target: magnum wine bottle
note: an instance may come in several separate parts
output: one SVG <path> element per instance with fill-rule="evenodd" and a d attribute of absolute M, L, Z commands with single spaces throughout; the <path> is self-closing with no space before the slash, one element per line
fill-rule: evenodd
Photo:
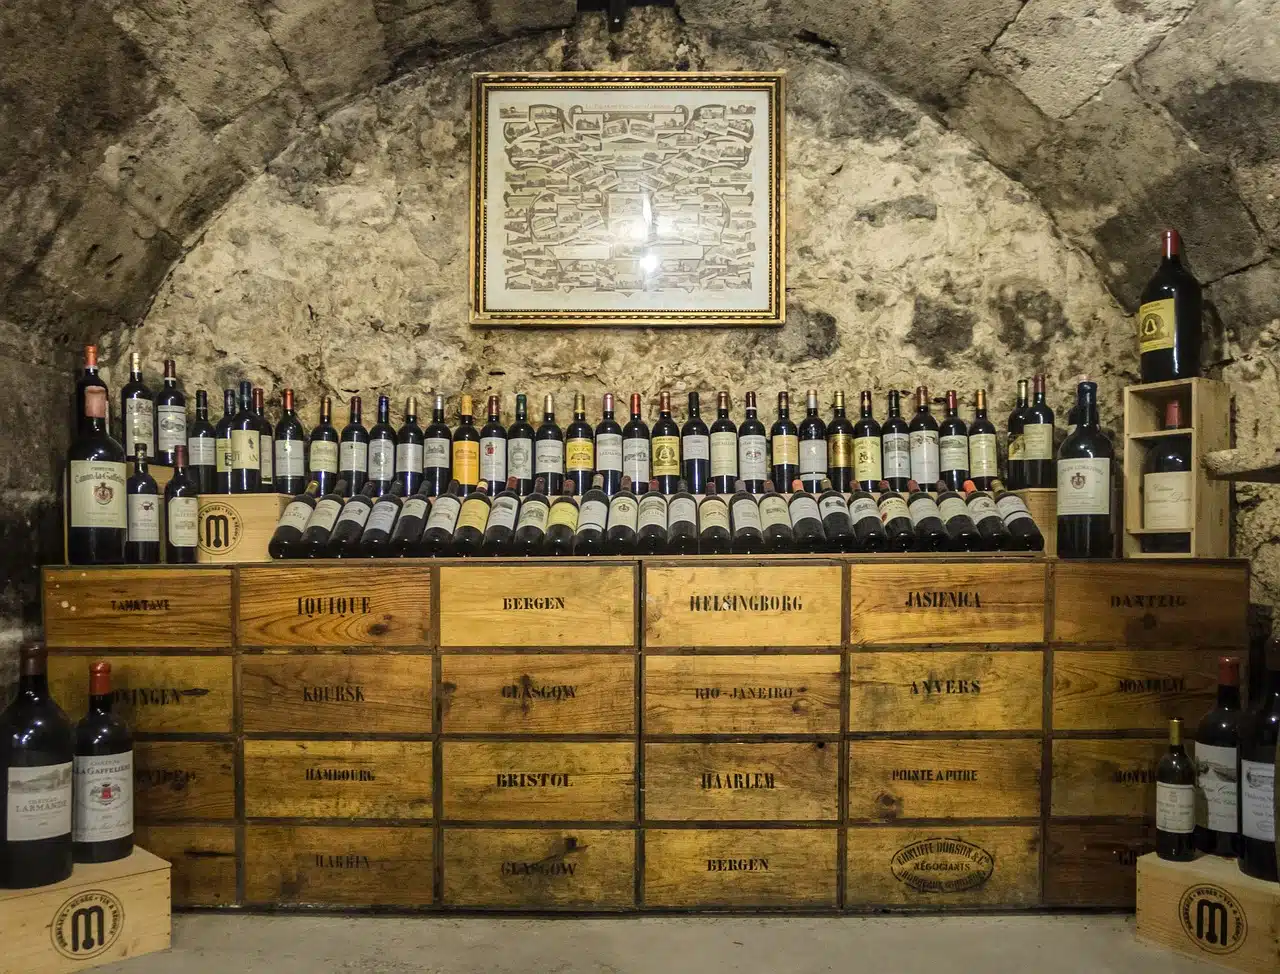
<path fill-rule="evenodd" d="M 452 548 L 453 538 L 461 510 L 462 500 L 459 494 L 460 486 L 456 480 L 451 480 L 443 493 L 435 497 L 422 535 L 418 544 L 411 554 L 432 557 L 441 557 L 449 554 Z"/>
<path fill-rule="evenodd" d="M 460 494 L 465 497 L 476 490 L 480 479 L 480 435 L 474 425 L 474 408 L 470 395 L 461 395 L 460 401 L 459 426 L 453 431 L 451 462 L 452 477 L 458 481 Z"/>
<path fill-rule="evenodd" d="M 967 426 L 958 414 L 958 395 L 954 389 L 946 392 L 945 415 L 939 427 L 939 445 L 940 479 L 949 490 L 958 491 L 969 477 L 969 444 Z"/>
<path fill-rule="evenodd" d="M 1141 295 L 1141 302 L 1137 317 L 1142 382 L 1148 383 L 1196 377 L 1201 374 L 1202 297 L 1200 284 L 1181 262 L 1181 239 L 1177 231 L 1170 229 L 1162 232 L 1162 262 Z"/>
<path fill-rule="evenodd" d="M 636 548 L 638 540 L 638 499 L 632 488 L 630 476 L 623 475 L 620 488 L 610 499 L 606 541 L 606 547 L 610 554 L 621 555 L 631 554 Z"/>
<path fill-rule="evenodd" d="M 562 493 L 552 501 L 547 520 L 546 535 L 542 553 L 552 556 L 567 556 L 572 554 L 579 513 L 578 502 L 574 499 L 572 483 L 565 481 Z"/>
<path fill-rule="evenodd" d="M 189 466 L 189 476 L 200 494 L 212 494 L 215 489 L 215 478 L 217 465 L 216 454 L 216 443 L 214 429 L 209 420 L 208 396 L 204 390 L 198 390 L 196 394 L 195 420 L 189 429 L 187 443 L 187 458 Z"/>
<path fill-rule="evenodd" d="M 147 448 L 148 457 L 155 454 L 154 418 L 154 395 L 145 383 L 142 374 L 139 353 L 130 353 L 130 380 L 121 390 L 123 442 L 129 459 L 133 459 L 134 444 L 143 443 Z"/>
<path fill-rule="evenodd" d="M 507 459 L 509 475 L 517 478 L 517 491 L 522 498 L 534 490 L 534 473 L 535 431 L 527 420 L 527 397 L 523 394 L 518 394 L 515 398 L 515 421 L 507 432 Z"/>
<path fill-rule="evenodd" d="M 107 432 L 107 394 L 105 388 L 90 386 L 85 391 L 84 415 L 79 433 L 68 454 L 67 488 L 69 509 L 67 536 L 68 561 L 71 565 L 120 564 L 125 561 L 128 529 L 127 472 L 124 449 Z"/>
<path fill-rule="evenodd" d="M 593 428 L 586 418 L 585 396 L 581 393 L 574 393 L 573 419 L 566 430 L 564 450 L 565 458 L 565 478 L 573 483 L 573 493 L 578 496 L 585 494 L 590 487 L 595 469 L 595 448 Z"/>
<path fill-rule="evenodd" d="M 295 496 L 282 513 L 268 545 L 268 552 L 272 558 L 304 558 L 307 552 L 302 544 L 302 534 L 316 506 L 319 490 L 319 481 L 311 480 L 303 492 Z"/>
<path fill-rule="evenodd" d="M 187 419 L 186 398 L 178 387 L 176 375 L 176 362 L 172 359 L 165 359 L 163 385 L 156 399 L 156 461 L 162 465 L 173 466 L 175 446 L 187 444 Z"/>
<path fill-rule="evenodd" d="M 86 391 L 90 388 L 101 388 L 106 395 L 109 404 L 108 387 L 101 377 L 98 364 L 98 346 L 91 344 L 84 347 L 85 362 L 83 371 L 76 383 L 73 401 L 73 417 L 78 433 L 83 434 L 87 428 L 84 423 Z"/>
<path fill-rule="evenodd" d="M 1238 766 L 1239 722 L 1241 717 L 1240 678 L 1240 661 L 1232 657 L 1221 657 L 1219 661 L 1219 670 L 1216 705 L 1199 722 L 1192 745 L 1196 777 L 1196 846 L 1200 851 L 1213 855 L 1234 857 L 1238 854 L 1239 836 L 1239 770 Z"/>
<path fill-rule="evenodd" d="M 691 492 L 695 494 L 705 493 L 710 477 L 710 447 L 709 432 L 707 426 L 700 416 L 700 401 L 698 392 L 689 392 L 688 397 L 688 417 L 681 431 L 681 464 L 682 476 Z"/>
<path fill-rule="evenodd" d="M 668 499 L 667 520 L 667 553 L 675 555 L 698 554 L 698 535 L 697 504 L 695 498 L 688 490 L 683 479 L 677 481 L 676 490 Z"/>
<path fill-rule="evenodd" d="M 161 551 L 160 536 L 161 506 L 159 488 L 149 472 L 147 446 L 143 443 L 137 443 L 134 449 L 134 472 L 127 482 L 128 538 L 126 549 L 126 562 L 130 564 L 159 564 Z"/>
<path fill-rule="evenodd" d="M 89 700 L 87 712 L 76 727 L 73 763 L 73 858 L 77 863 L 101 863 L 125 858 L 132 853 L 134 842 L 134 770 L 132 737 L 124 721 L 112 711 L 111 664 L 96 660 L 89 668 Z"/>
<path fill-rule="evenodd" d="M 198 525 L 199 495 L 198 487 L 189 478 L 185 445 L 177 445 L 174 449 L 173 475 L 165 488 L 164 501 L 166 523 L 165 542 L 165 563 L 170 564 L 191 564 L 196 563 L 199 537 Z"/>
<path fill-rule="evenodd" d="M 453 554 L 463 557 L 475 555 L 480 552 L 492 507 L 492 501 L 488 494 L 488 484 L 481 480 L 463 502 L 454 531 L 452 547 Z"/>
<path fill-rule="evenodd" d="M 344 505 L 331 533 L 327 546 L 329 556 L 341 558 L 357 557 L 361 555 L 361 542 L 365 527 L 373 511 L 376 487 L 371 483 L 366 483 L 360 492 L 349 497 Z"/>
<path fill-rule="evenodd" d="M 1027 487 L 1024 437 L 1025 415 L 1028 404 L 1028 394 L 1029 382 L 1025 379 L 1019 379 L 1016 404 L 1009 417 L 1007 425 L 1007 484 L 1010 490 L 1019 490 Z"/>
<path fill-rule="evenodd" d="M 536 431 L 534 446 L 534 475 L 543 479 L 547 486 L 548 497 L 559 495 L 562 490 L 564 479 L 564 440 L 562 431 L 556 421 L 555 414 L 554 397 L 547 393 L 544 397 L 544 411 L 543 422 Z"/>
<path fill-rule="evenodd" d="M 377 405 L 377 421 L 369 431 L 367 456 L 368 468 L 367 475 L 369 480 L 374 483 L 379 497 L 383 496 L 391 489 L 395 476 L 396 431 L 390 423 L 390 398 L 385 395 L 379 395 Z M 405 485 L 401 484 L 402 492 Z"/>
<path fill-rule="evenodd" d="M 1157 769 L 1156 825 L 1156 851 L 1159 858 L 1176 861 L 1189 861 L 1195 858 L 1195 788 L 1196 776 L 1194 764 L 1182 745 L 1182 721 L 1176 718 L 1169 721 L 1169 746 Z M 1275 869 L 1273 857 L 1272 868 L 1273 874 Z"/>
<path fill-rule="evenodd" d="M 273 439 L 275 491 L 280 494 L 297 495 L 305 490 L 307 483 L 306 452 L 307 448 L 306 433 L 296 413 L 294 391 L 287 387 L 282 394 L 282 414 Z"/>
<path fill-rule="evenodd" d="M 775 491 L 773 481 L 767 479 L 764 484 L 764 492 L 760 497 L 758 503 L 764 543 L 766 550 L 770 552 L 784 552 L 793 549 L 794 540 L 789 509 L 785 499 Z"/>
<path fill-rule="evenodd" d="M 698 506 L 698 517 L 700 528 L 698 542 L 698 549 L 701 554 L 729 554 L 731 545 L 730 516 L 728 506 L 714 483 L 708 483 L 706 494 Z"/>
<path fill-rule="evenodd" d="M 360 551 L 365 557 L 386 557 L 392 553 L 390 544 L 393 530 L 403 505 L 402 486 L 397 482 L 378 498 L 371 511 L 361 538 Z M 367 483 L 378 489 L 379 481 L 371 479 Z"/>
<path fill-rule="evenodd" d="M 1114 453 L 1110 441 L 1099 425 L 1095 382 L 1080 382 L 1076 409 L 1080 420 L 1076 429 L 1062 444 L 1057 461 L 1057 541 L 1059 558 L 1109 558 L 1113 553 L 1111 466 Z M 1034 482 L 1034 461 L 1029 461 L 1029 474 Z"/>
<path fill-rule="evenodd" d="M 680 430 L 671 415 L 671 402 L 670 393 L 663 391 L 659 398 L 659 417 L 653 427 L 651 440 L 652 476 L 657 481 L 659 490 L 666 496 L 675 492 L 681 474 L 680 455 Z"/>
<path fill-rule="evenodd" d="M 488 396 L 487 421 L 480 431 L 480 479 L 491 485 L 497 486 L 505 485 L 508 477 L 507 466 L 507 433 L 501 423 L 500 398 L 496 395 Z"/>
<path fill-rule="evenodd" d="M 738 430 L 738 474 L 746 491 L 754 495 L 762 494 L 768 476 L 769 450 L 765 427 L 758 418 L 756 394 L 749 391 L 745 397 L 745 418 Z"/>
<path fill-rule="evenodd" d="M 593 474 L 591 485 L 582 496 L 574 540 L 574 555 L 598 555 L 606 553 L 606 536 L 609 514 L 609 497 L 603 491 L 604 474 L 597 472 Z"/>
<path fill-rule="evenodd" d="M 531 492 L 525 495 L 519 512 L 513 543 L 513 552 L 518 555 L 530 556 L 541 552 L 545 539 L 545 531 L 549 515 L 549 501 L 545 491 L 545 480 L 541 476 L 534 479 Z"/>
<path fill-rule="evenodd" d="M 518 478 L 511 476 L 507 478 L 504 489 L 493 498 L 481 548 L 481 555 L 496 556 L 508 554 L 512 550 L 518 515 L 520 508 L 520 496 L 517 491 Z"/>
<path fill-rule="evenodd" d="M 319 422 L 313 429 L 308 440 L 307 463 L 310 478 L 319 482 L 322 494 L 327 495 L 334 492 L 335 485 L 338 480 L 339 462 L 339 434 L 331 421 L 332 404 L 329 395 L 321 396 Z"/>
<path fill-rule="evenodd" d="M 916 549 L 922 551 L 942 551 L 951 546 L 951 539 L 943 523 L 938 505 L 934 498 L 921 489 L 920 485 L 911 479 L 908 486 L 908 507 L 916 538 Z"/>
<path fill-rule="evenodd" d="M 431 496 L 440 496 L 454 478 L 451 472 L 452 450 L 452 434 L 445 421 L 445 397 L 441 394 L 436 394 L 433 401 L 432 420 L 422 433 L 422 475 Z"/>
<path fill-rule="evenodd" d="M 299 543 L 304 557 L 319 558 L 324 556 L 331 534 L 344 505 L 345 482 L 340 479 L 334 483 L 331 491 L 325 494 L 316 502 L 304 529 Z"/>
<path fill-rule="evenodd" d="M 1239 863 L 1241 871 L 1252 877 L 1277 882 L 1276 811 L 1276 763 L 1277 741 L 1280 736 L 1280 639 L 1273 638 L 1268 644 L 1266 654 L 1266 673 L 1263 691 L 1239 724 L 1240 844 Z"/>
<path fill-rule="evenodd" d="M 650 477 L 650 431 L 648 425 L 644 422 L 642 412 L 642 401 L 640 395 L 633 393 L 630 397 L 630 418 L 622 433 L 623 465 L 623 475 L 630 477 L 637 495 L 642 495 L 649 489 Z"/>
<path fill-rule="evenodd" d="M 789 416 L 789 393 L 780 391 L 777 400 L 777 418 L 770 430 L 770 478 L 776 487 L 786 491 L 799 474 L 799 452 L 798 429 Z"/>
<path fill-rule="evenodd" d="M 717 416 L 710 428 L 710 459 L 711 481 L 716 485 L 718 492 L 726 495 L 733 491 L 738 477 L 739 464 L 738 429 L 730 417 L 730 394 L 726 391 L 722 391 L 717 394 Z"/>
<path fill-rule="evenodd" d="M 907 502 L 902 496 L 891 488 L 887 480 L 879 484 L 880 495 L 877 500 L 877 504 L 882 524 L 884 526 L 888 541 L 888 549 L 897 552 L 905 552 L 913 550 L 916 545 L 915 531 Z"/>
<path fill-rule="evenodd" d="M 602 488 L 607 497 L 611 498 L 619 491 L 624 473 L 623 467 L 624 463 L 623 430 L 615 418 L 615 409 L 614 396 L 607 392 L 602 398 L 602 417 L 595 429 L 596 470 L 604 476 Z"/>
<path fill-rule="evenodd" d="M 339 454 L 339 475 L 348 482 L 348 490 L 351 497 L 360 494 L 363 490 L 368 474 L 369 434 L 362 422 L 362 401 L 360 396 L 352 396 L 349 405 L 349 422 L 340 433 Z M 372 496 L 377 496 L 377 487 Z"/>
<path fill-rule="evenodd" d="M 644 554 L 657 554 L 665 550 L 667 543 L 668 497 L 661 491 L 658 480 L 650 480 L 649 489 L 638 499 L 638 516 L 637 549 Z"/>

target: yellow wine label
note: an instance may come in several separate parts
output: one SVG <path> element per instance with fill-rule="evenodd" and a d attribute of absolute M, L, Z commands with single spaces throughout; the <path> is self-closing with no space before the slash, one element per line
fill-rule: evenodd
<path fill-rule="evenodd" d="M 852 466 L 852 439 L 849 434 L 839 433 L 828 436 L 828 462 L 831 467 L 837 467 L 846 468 Z"/>
<path fill-rule="evenodd" d="M 574 438 L 567 441 L 565 446 L 566 470 L 573 471 L 594 470 L 594 445 L 592 439 L 582 438 Z"/>
<path fill-rule="evenodd" d="M 680 476 L 680 438 L 676 436 L 654 436 L 651 441 L 652 457 L 652 473 L 653 477 L 666 476 Z"/>
<path fill-rule="evenodd" d="M 477 484 L 479 480 L 479 443 L 474 441 L 455 441 L 452 446 L 452 455 L 453 477 L 457 479 L 460 484 L 471 485 Z"/>
<path fill-rule="evenodd" d="M 787 434 L 772 436 L 771 445 L 772 465 L 799 465 L 799 452 L 798 439 L 796 435 Z M 775 485 L 780 490 L 789 490 L 791 485 Z"/>
<path fill-rule="evenodd" d="M 260 443 L 259 432 L 255 430 L 232 430 L 230 438 L 231 454 L 231 470 L 251 469 L 260 471 L 261 464 L 259 454 Z"/>
<path fill-rule="evenodd" d="M 1175 329 L 1175 301 L 1171 297 L 1142 304 L 1137 315 L 1140 350 L 1142 354 L 1155 351 L 1173 348 Z"/>
<path fill-rule="evenodd" d="M 215 440 L 215 451 L 216 473 L 225 473 L 231 471 L 231 442 L 229 438 L 219 438 Z"/>
<path fill-rule="evenodd" d="M 485 501 L 477 499 L 469 499 L 463 503 L 456 527 L 471 527 L 483 532 L 486 528 L 490 512 L 490 505 Z"/>
<path fill-rule="evenodd" d="M 1024 446 L 1023 433 L 1009 434 L 1008 445 L 1008 459 L 1011 461 L 1020 461 L 1024 459 Z"/>
<path fill-rule="evenodd" d="M 566 526 L 576 532 L 579 512 L 577 505 L 567 502 L 556 503 L 551 507 L 547 525 L 548 528 L 558 525 Z"/>
<path fill-rule="evenodd" d="M 873 481 L 877 483 L 883 478 L 882 449 L 882 442 L 880 437 L 876 436 L 857 437 L 853 442 L 855 480 L 862 482 Z"/>

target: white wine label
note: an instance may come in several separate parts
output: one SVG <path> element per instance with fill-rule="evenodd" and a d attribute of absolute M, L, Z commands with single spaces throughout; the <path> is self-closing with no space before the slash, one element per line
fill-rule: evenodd
<path fill-rule="evenodd" d="M 169 544 L 178 547 L 195 548 L 198 543 L 198 518 L 199 502 L 196 497 L 184 496 L 170 499 L 166 501 L 167 517 L 167 537 Z"/>
<path fill-rule="evenodd" d="M 793 526 L 805 519 L 821 520 L 821 514 L 817 503 L 811 496 L 803 495 L 797 495 L 791 499 L 789 506 L 790 519 Z"/>
<path fill-rule="evenodd" d="M 759 510 L 762 529 L 782 525 L 790 527 L 791 523 L 789 510 L 785 500 L 776 495 L 760 497 L 759 504 Z"/>
<path fill-rule="evenodd" d="M 440 529 L 452 535 L 457 523 L 462 504 L 458 497 L 446 494 L 436 498 L 426 523 L 426 530 Z"/>
<path fill-rule="evenodd" d="M 623 441 L 623 474 L 632 478 L 633 485 L 640 486 L 648 483 L 650 479 L 650 445 L 647 439 L 633 437 Z"/>
<path fill-rule="evenodd" d="M 1050 460 L 1054 459 L 1053 434 L 1053 424 L 1038 424 L 1027 424 L 1022 435 L 1022 459 L 1029 461 L 1034 460 Z"/>
<path fill-rule="evenodd" d="M 1275 842 L 1275 764 L 1241 759 L 1240 765 L 1240 804 L 1241 831 L 1246 837 L 1266 842 Z"/>
<path fill-rule="evenodd" d="M 1148 473 L 1143 476 L 1143 527 L 1147 529 L 1190 531 L 1192 526 L 1192 508 L 1191 499 L 1193 476 L 1191 471 Z"/>
<path fill-rule="evenodd" d="M 421 519 L 426 515 L 428 507 L 428 502 L 420 497 L 412 497 L 403 502 L 400 516 L 401 520 L 418 518 L 416 519 Z"/>
<path fill-rule="evenodd" d="M 604 433 L 596 435 L 596 469 L 603 471 L 622 471 L 624 454 L 622 436 L 618 433 Z"/>
<path fill-rule="evenodd" d="M 1156 795 L 1156 830 L 1179 834 L 1189 834 L 1194 831 L 1195 819 L 1195 803 L 1194 786 L 1157 782 Z"/>
<path fill-rule="evenodd" d="M 858 482 L 878 482 L 883 478 L 882 445 L 882 438 L 877 436 L 856 437 L 853 442 L 854 476 Z"/>
<path fill-rule="evenodd" d="M 72 460 L 70 464 L 71 526 L 89 528 L 94 527 L 126 529 L 128 515 L 126 498 L 127 476 L 126 465 L 120 462 Z"/>
<path fill-rule="evenodd" d="M 232 459 L 231 452 L 231 441 L 227 438 L 219 438 L 215 440 L 215 461 L 217 473 L 226 473 L 230 472 Z"/>
<path fill-rule="evenodd" d="M 967 502 L 968 511 L 976 522 L 991 517 L 1000 518 L 1001 515 L 991 497 L 975 493 Z"/>
<path fill-rule="evenodd" d="M 516 523 L 519 506 L 519 501 L 515 498 L 509 496 L 495 498 L 492 503 L 488 521 L 488 528 L 499 527 L 514 529 Z"/>
<path fill-rule="evenodd" d="M 972 477 L 998 477 L 998 462 L 997 439 L 995 434 L 984 433 L 982 434 L 971 434 L 968 439 L 969 453 L 969 470 Z"/>
<path fill-rule="evenodd" d="M 969 444 L 968 437 L 961 435 L 949 435 L 940 437 L 939 444 L 939 456 L 941 469 L 947 471 L 968 469 L 969 455 Z"/>
<path fill-rule="evenodd" d="M 175 446 L 187 444 L 187 414 L 185 406 L 169 404 L 157 406 L 157 439 L 158 449 L 163 452 L 171 451 Z"/>
<path fill-rule="evenodd" d="M 738 475 L 738 438 L 735 432 L 715 432 L 710 434 L 710 476 L 715 477 L 727 477 L 736 479 Z"/>
<path fill-rule="evenodd" d="M 883 477 L 909 479 L 911 475 L 910 435 L 905 433 L 887 433 L 882 436 L 883 456 Z"/>
<path fill-rule="evenodd" d="M 1007 525 L 1021 518 L 1033 519 L 1024 501 L 1015 495 L 1011 494 L 1005 494 L 994 504 Z"/>
<path fill-rule="evenodd" d="M 1192 742 L 1192 754 L 1197 772 L 1197 825 L 1216 831 L 1233 834 L 1238 832 L 1238 780 L 1237 749 Z"/>
<path fill-rule="evenodd" d="M 345 504 L 337 523 L 340 524 L 346 522 L 358 524 L 362 529 L 369 519 L 372 509 L 372 505 L 352 500 Z"/>
<path fill-rule="evenodd" d="M 387 439 L 375 439 L 368 444 L 368 475 L 370 479 L 378 481 L 389 481 L 393 478 L 395 471 L 395 442 Z"/>
<path fill-rule="evenodd" d="M 885 495 L 878 502 L 878 507 L 882 523 L 899 518 L 910 518 L 909 508 L 906 502 L 900 495 Z"/>
<path fill-rule="evenodd" d="M 74 803 L 72 836 L 74 842 L 98 842 L 118 840 L 134 834 L 133 791 L 133 750 L 108 755 L 76 755 L 73 760 L 73 785 Z"/>
<path fill-rule="evenodd" d="M 301 478 L 305 476 L 305 443 L 301 440 L 275 440 L 274 445 L 276 475 L 282 478 Z"/>
<path fill-rule="evenodd" d="M 589 438 L 574 438 L 566 441 L 564 446 L 565 468 L 570 471 L 588 471 L 593 470 L 595 461 L 593 440 Z"/>
<path fill-rule="evenodd" d="M 881 515 L 879 508 L 874 499 L 866 497 L 860 497 L 853 500 L 849 505 L 849 511 L 851 522 L 855 524 L 864 519 L 880 520 Z"/>
<path fill-rule="evenodd" d="M 545 530 L 548 521 L 549 509 L 547 502 L 525 500 L 519 512 L 519 516 L 517 525 L 518 529 L 526 527 L 535 527 Z"/>
<path fill-rule="evenodd" d="M 923 489 L 931 489 L 939 478 L 940 466 L 938 432 L 931 430 L 920 430 L 909 433 L 911 476 Z"/>
<path fill-rule="evenodd" d="M 331 532 L 343 506 L 341 501 L 330 499 L 321 499 L 316 505 L 306 525 L 306 529 L 319 528 Z"/>
<path fill-rule="evenodd" d="M 638 525 L 638 503 L 630 497 L 615 496 L 612 500 L 609 509 L 607 526 L 609 530 L 619 526 L 626 526 L 635 531 Z"/>
<path fill-rule="evenodd" d="M 1111 498 L 1111 461 L 1107 459 L 1060 459 L 1057 464 L 1057 480 L 1058 484 L 1057 515 L 1109 515 Z"/>
<path fill-rule="evenodd" d="M 799 442 L 799 461 L 800 473 L 802 477 L 810 477 L 814 475 L 825 477 L 827 473 L 828 460 L 827 441 L 823 440 L 805 440 Z"/>
<path fill-rule="evenodd" d="M 12 843 L 57 838 L 72 833 L 72 800 L 73 762 L 32 767 L 11 767 L 7 769 L 6 839 Z"/>
<path fill-rule="evenodd" d="M 1008 439 L 1008 460 L 1012 462 L 1017 462 L 1025 459 L 1025 450 L 1023 433 L 1010 433 Z"/>
<path fill-rule="evenodd" d="M 210 437 L 192 437 L 187 440 L 188 456 L 188 462 L 190 466 L 216 466 L 215 441 Z"/>
<path fill-rule="evenodd" d="M 823 519 L 833 514 L 843 514 L 847 516 L 851 513 L 849 504 L 842 495 L 833 495 L 820 498 L 818 502 L 818 506 Z M 853 502 L 857 504 L 870 504 L 871 510 L 875 512 L 875 502 L 864 498 Z M 874 515 L 878 518 L 878 513 Z"/>
<path fill-rule="evenodd" d="M 400 509 L 393 501 L 379 501 L 374 505 L 365 525 L 365 532 L 380 531 L 389 535 Z"/>
<path fill-rule="evenodd" d="M 702 532 L 714 528 L 721 528 L 727 532 L 730 528 L 730 521 L 728 508 L 724 501 L 718 498 L 704 500 L 699 507 L 699 517 Z"/>
<path fill-rule="evenodd" d="M 682 454 L 684 460 L 710 460 L 710 444 L 708 435 L 698 434 L 691 434 L 682 437 Z"/>
<path fill-rule="evenodd" d="M 585 529 L 593 528 L 603 531 L 606 526 L 608 518 L 608 504 L 598 500 L 585 500 L 581 503 L 577 525 L 577 530 L 581 531 Z"/>
<path fill-rule="evenodd" d="M 422 469 L 449 469 L 451 465 L 452 445 L 450 438 L 432 437 L 425 439 L 421 447 L 422 463 Z"/>
<path fill-rule="evenodd" d="M 522 438 L 516 438 L 508 441 L 507 450 L 508 476 L 514 476 L 523 481 L 531 481 L 534 477 L 533 454 L 533 441 Z"/>
<path fill-rule="evenodd" d="M 158 542 L 160 538 L 160 498 L 153 494 L 130 494 L 128 498 L 128 522 L 127 537 L 130 542 Z"/>
<path fill-rule="evenodd" d="M 535 476 L 546 474 L 562 474 L 565 470 L 563 444 L 560 440 L 541 440 L 535 442 Z"/>
<path fill-rule="evenodd" d="M 397 444 L 395 465 L 397 471 L 418 474 L 423 471 L 424 455 L 423 445 L 414 443 Z"/>
<path fill-rule="evenodd" d="M 766 437 L 758 434 L 739 435 L 738 446 L 739 477 L 745 481 L 763 481 L 768 479 L 768 450 Z"/>
<path fill-rule="evenodd" d="M 236 430 L 232 429 L 230 437 L 231 449 L 231 470 L 254 470 L 260 472 L 261 462 L 259 455 L 260 435 L 257 430 Z"/>
<path fill-rule="evenodd" d="M 465 527 L 473 528 L 483 533 L 487 525 L 491 509 L 490 504 L 477 498 L 468 498 L 462 505 L 455 529 L 455 531 Z"/>
<path fill-rule="evenodd" d="M 274 461 L 273 438 L 267 434 L 259 434 L 259 443 L 260 473 L 262 482 L 269 484 L 274 482 Z"/>
<path fill-rule="evenodd" d="M 774 466 L 786 465 L 799 466 L 799 443 L 798 436 L 794 434 L 773 435 L 770 442 L 771 454 L 771 463 Z M 788 490 L 790 485 L 774 484 L 780 490 Z"/>
<path fill-rule="evenodd" d="M 1137 317 L 1138 335 L 1141 354 L 1174 348 L 1175 338 L 1176 312 L 1176 303 L 1173 297 L 1144 303 L 1140 307 Z"/>
<path fill-rule="evenodd" d="M 665 495 L 650 492 L 643 495 L 639 501 L 638 524 L 638 530 L 652 526 L 659 526 L 665 529 L 667 525 L 667 505 Z"/>
<path fill-rule="evenodd" d="M 652 468 L 654 477 L 671 476 L 680 476 L 680 438 L 676 436 L 653 436 L 651 443 Z"/>
<path fill-rule="evenodd" d="M 918 527 L 921 522 L 928 518 L 932 517 L 941 519 L 941 512 L 935 501 L 927 495 L 914 495 L 908 506 L 909 515 L 914 526 Z"/>
<path fill-rule="evenodd" d="M 547 524 L 548 529 L 554 526 L 565 526 L 572 532 L 576 531 L 579 511 L 577 505 L 564 500 L 551 506 Z"/>
<path fill-rule="evenodd" d="M 305 529 L 313 511 L 313 506 L 300 501 L 291 501 L 277 522 L 277 530 L 281 527 L 291 527 L 301 532 Z"/>
<path fill-rule="evenodd" d="M 732 516 L 733 528 L 735 532 L 752 527 L 757 531 L 762 531 L 762 524 L 759 506 L 756 500 L 752 497 L 734 501 L 732 508 Z"/>
<path fill-rule="evenodd" d="M 368 468 L 368 444 L 363 442 L 348 441 L 340 444 L 340 470 L 345 471 L 365 472 Z"/>
<path fill-rule="evenodd" d="M 324 471 L 336 474 L 338 470 L 338 443 L 324 440 L 312 440 L 309 445 L 309 467 L 311 471 Z"/>
<path fill-rule="evenodd" d="M 692 498 L 684 497 L 671 498 L 668 504 L 668 529 L 674 527 L 677 523 L 686 522 L 693 524 L 696 531 L 697 519 L 697 504 Z"/>
<path fill-rule="evenodd" d="M 127 455 L 134 456 L 135 444 L 142 443 L 147 447 L 147 455 L 152 458 L 155 454 L 153 401 L 136 398 L 131 398 L 125 401 L 124 422 L 125 451 Z"/>
<path fill-rule="evenodd" d="M 943 499 L 938 505 L 940 514 L 945 523 L 956 517 L 968 515 L 968 508 L 965 502 L 962 498 L 956 496 Z"/>

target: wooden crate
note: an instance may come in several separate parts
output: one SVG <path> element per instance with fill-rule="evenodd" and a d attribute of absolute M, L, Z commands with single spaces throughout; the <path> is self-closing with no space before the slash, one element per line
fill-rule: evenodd
<path fill-rule="evenodd" d="M 53 885 L 27 890 L 0 890 L 0 937 L 4 944 L 4 969 L 39 974 L 63 974 L 169 948 L 170 937 L 169 863 L 137 846 L 129 857 L 109 863 L 78 865 L 69 879 Z"/>
<path fill-rule="evenodd" d="M 199 499 L 197 561 L 202 564 L 234 564 L 272 561 L 267 549 L 279 518 L 292 499 L 288 495 L 270 494 L 201 495 Z"/>
<path fill-rule="evenodd" d="M 1014 492 L 1024 501 L 1035 523 L 1040 530 L 1045 542 L 1043 553 L 1046 558 L 1057 558 L 1057 488 L 1025 488 Z"/>
<path fill-rule="evenodd" d="M 1123 553 L 1125 558 L 1152 559 L 1185 557 L 1222 559 L 1230 554 L 1230 482 L 1210 479 L 1199 461 L 1208 453 L 1229 449 L 1231 432 L 1231 393 L 1228 383 L 1202 378 L 1128 386 L 1124 398 L 1124 460 Z M 1192 462 L 1191 483 L 1192 526 L 1186 551 L 1180 555 L 1142 551 L 1142 538 L 1170 532 L 1146 528 L 1143 523 L 1143 470 L 1149 449 L 1169 436 L 1189 436 Z M 1177 431 L 1162 430 L 1166 403 L 1179 401 L 1187 427 Z"/>

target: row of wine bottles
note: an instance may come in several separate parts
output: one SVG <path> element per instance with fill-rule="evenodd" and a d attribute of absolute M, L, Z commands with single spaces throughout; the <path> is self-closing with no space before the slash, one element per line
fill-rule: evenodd
<path fill-rule="evenodd" d="M 60 882 L 71 875 L 74 863 L 100 863 L 127 857 L 132 852 L 134 837 L 134 777 L 132 736 L 124 721 L 112 712 L 111 668 L 109 662 L 93 662 L 89 669 L 89 701 L 86 715 L 74 726 L 50 695 L 44 646 L 24 645 L 19 652 L 20 675 L 17 696 L 0 715 L 0 791 L 3 795 L 4 813 L 0 821 L 0 888 L 29 888 Z"/>
<path fill-rule="evenodd" d="M 1268 648 L 1267 672 L 1261 696 L 1247 712 L 1241 709 L 1239 659 L 1224 657 L 1219 662 L 1217 703 L 1198 723 L 1189 755 L 1183 742 L 1182 721 L 1170 721 L 1169 747 L 1157 769 L 1157 855 L 1174 861 L 1191 861 L 1199 853 L 1238 858 L 1241 871 L 1248 875 L 1273 882 L 1277 880 L 1275 763 L 1280 729 L 1280 640 L 1272 640 Z"/>

